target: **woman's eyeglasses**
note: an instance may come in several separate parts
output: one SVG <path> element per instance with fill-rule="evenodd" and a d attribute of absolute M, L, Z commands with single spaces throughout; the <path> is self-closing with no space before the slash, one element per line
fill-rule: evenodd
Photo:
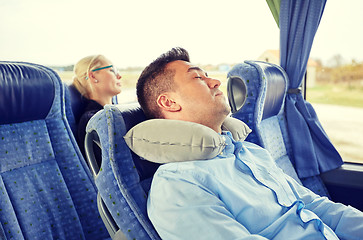
<path fill-rule="evenodd" d="M 109 68 L 111 68 L 111 71 L 115 74 L 116 78 L 119 74 L 119 73 L 116 67 L 112 65 L 110 65 L 108 66 L 102 67 L 91 70 L 93 72 Z"/>

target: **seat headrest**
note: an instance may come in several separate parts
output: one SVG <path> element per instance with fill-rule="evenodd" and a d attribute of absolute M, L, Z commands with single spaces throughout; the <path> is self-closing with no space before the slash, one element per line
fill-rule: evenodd
<path fill-rule="evenodd" d="M 249 62 L 254 66 L 255 66 L 260 73 L 261 78 L 266 81 L 266 92 L 264 101 L 264 105 L 262 119 L 266 119 L 272 116 L 278 115 L 283 107 L 284 100 L 286 95 L 287 88 L 288 78 L 286 74 L 282 68 L 276 65 L 270 63 L 258 62 Z"/>
<path fill-rule="evenodd" d="M 50 111 L 56 94 L 55 85 L 60 83 L 56 83 L 57 74 L 52 70 L 43 66 L 30 63 L 12 62 L 0 62 L 0 124 L 5 124 L 16 123 L 46 118 Z"/>
<path fill-rule="evenodd" d="M 253 111 L 257 114 L 260 121 L 280 113 L 283 108 L 284 100 L 286 95 L 288 80 L 288 78 L 285 72 L 280 66 L 266 62 L 254 61 L 245 61 L 244 63 L 238 64 L 233 67 L 228 74 L 228 94 L 231 107 L 234 112 L 243 111 L 247 108 L 256 107 Z"/>
<path fill-rule="evenodd" d="M 232 113 L 233 113 L 239 110 L 244 104 L 246 100 L 247 94 L 247 88 L 245 83 L 241 77 L 239 76 L 231 76 L 228 78 L 227 91 L 228 99 L 231 109 Z"/>

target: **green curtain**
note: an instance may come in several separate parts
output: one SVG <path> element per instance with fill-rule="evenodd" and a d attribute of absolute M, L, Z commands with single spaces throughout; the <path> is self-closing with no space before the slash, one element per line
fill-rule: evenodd
<path fill-rule="evenodd" d="M 266 0 L 267 3 L 275 20 L 275 21 L 277 24 L 279 28 L 279 23 L 280 7 L 280 1 L 282 0 Z"/>

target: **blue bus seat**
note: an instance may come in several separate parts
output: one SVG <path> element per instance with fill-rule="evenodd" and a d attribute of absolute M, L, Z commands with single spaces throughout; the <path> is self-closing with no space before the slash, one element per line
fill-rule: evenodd
<path fill-rule="evenodd" d="M 83 96 L 81 94 L 74 85 L 72 82 L 72 84 L 66 85 L 65 90 L 66 108 L 66 112 L 67 118 L 73 133 L 77 139 L 78 135 L 77 131 L 79 122 L 81 117 L 84 112 L 84 111 L 90 100 Z M 118 102 L 117 96 L 115 96 L 111 99 L 113 104 L 117 104 Z"/>
<path fill-rule="evenodd" d="M 109 239 L 110 237 L 99 215 L 96 202 L 97 191 L 90 172 L 82 157 L 67 120 L 65 104 L 65 87 L 57 74 L 53 70 L 37 64 L 16 62 L 0 62 L 0 191 L 0 218 L 1 228 L 0 235 L 2 239 Z"/>
<path fill-rule="evenodd" d="M 123 137 L 130 128 L 146 119 L 144 114 L 138 104 L 132 104 L 128 105 L 106 105 L 104 109 L 95 114 L 90 120 L 87 126 L 86 145 L 86 151 L 88 160 L 95 178 L 95 182 L 100 194 L 99 202 L 100 208 L 100 213 L 109 231 L 112 238 L 121 232 L 124 238 L 131 239 L 160 239 L 148 218 L 146 208 L 147 195 L 150 188 L 152 178 L 159 165 L 148 161 L 142 160 L 129 149 Z M 102 161 L 101 166 L 97 166 L 93 152 L 94 142 L 98 142 L 99 146 L 102 150 Z"/>
<path fill-rule="evenodd" d="M 287 131 L 284 110 L 284 102 L 288 87 L 288 78 L 286 73 L 280 66 L 266 62 L 254 61 L 245 61 L 245 62 L 234 66 L 228 73 L 228 81 L 227 85 L 228 93 L 228 97 L 232 111 L 232 116 L 245 122 L 252 130 L 246 140 L 255 143 L 268 150 L 277 164 L 283 171 L 308 188 L 318 195 L 330 197 L 320 177 L 318 176 L 305 179 L 299 179 L 292 163 L 293 159 L 291 147 Z"/>
<path fill-rule="evenodd" d="M 69 94 L 69 98 L 71 105 L 71 109 L 74 116 L 75 122 L 78 123 L 84 111 L 84 109 L 87 105 L 89 101 L 86 97 L 82 96 L 80 92 L 78 91 L 74 85 L 74 84 L 67 85 L 67 86 Z M 117 104 L 118 103 L 117 96 L 114 96 L 112 99 L 112 103 L 115 104 Z"/>
<path fill-rule="evenodd" d="M 75 136 L 77 136 L 76 133 L 77 126 L 81 116 L 84 111 L 85 108 L 88 103 L 88 99 L 82 96 L 80 93 L 73 84 L 69 84 L 71 85 L 66 85 L 66 95 L 65 93 L 66 102 L 69 102 L 68 106 L 66 106 L 66 111 L 68 111 L 67 116 L 71 116 L 71 121 L 73 126 L 71 126 Z"/>

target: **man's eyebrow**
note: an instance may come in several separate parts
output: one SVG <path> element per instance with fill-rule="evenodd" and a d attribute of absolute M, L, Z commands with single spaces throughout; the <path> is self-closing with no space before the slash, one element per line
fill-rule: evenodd
<path fill-rule="evenodd" d="M 188 70 L 188 72 L 190 72 L 194 70 L 201 71 L 207 76 L 208 76 L 207 72 L 204 71 L 204 70 L 197 66 L 192 66 L 194 67 L 190 67 Z"/>
<path fill-rule="evenodd" d="M 188 70 L 188 72 L 195 70 L 199 71 L 203 71 L 200 67 L 194 66 L 195 67 L 190 67 Z"/>

